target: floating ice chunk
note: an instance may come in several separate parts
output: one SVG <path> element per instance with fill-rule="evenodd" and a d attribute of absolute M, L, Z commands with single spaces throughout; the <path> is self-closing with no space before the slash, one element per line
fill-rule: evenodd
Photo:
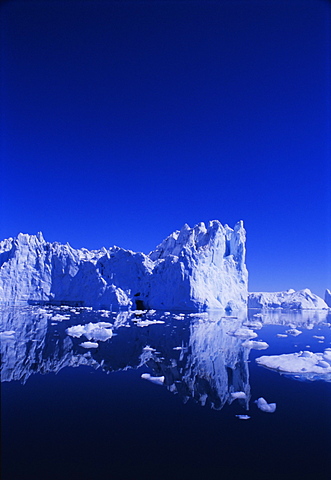
<path fill-rule="evenodd" d="M 323 336 L 313 335 L 313 338 L 315 338 L 319 340 L 325 340 L 325 336 Z"/>
<path fill-rule="evenodd" d="M 303 332 L 295 328 L 293 328 L 288 330 L 287 329 L 286 333 L 293 336 L 297 336 L 301 334 Z"/>
<path fill-rule="evenodd" d="M 112 324 L 105 322 L 99 322 L 97 323 L 90 323 L 86 325 L 78 325 L 70 327 L 66 330 L 67 334 L 73 337 L 79 338 L 83 335 L 89 340 L 94 340 L 105 341 L 111 338 L 113 334 L 112 328 Z"/>
<path fill-rule="evenodd" d="M 271 413 L 275 412 L 276 408 L 276 403 L 272 403 L 268 404 L 266 400 L 262 397 L 259 398 L 259 399 L 255 401 L 255 402 L 260 410 L 267 413 Z"/>
<path fill-rule="evenodd" d="M 164 324 L 165 322 L 161 320 L 140 320 L 138 321 L 137 322 L 137 326 L 140 327 L 144 327 L 157 324 Z"/>
<path fill-rule="evenodd" d="M 245 393 L 246 392 L 240 391 L 236 392 L 232 392 L 231 394 L 232 398 L 237 399 L 245 399 L 247 397 Z"/>
<path fill-rule="evenodd" d="M 331 349 L 327 348 L 323 353 L 315 353 L 308 351 L 294 352 L 296 353 L 268 356 L 263 356 L 256 359 L 257 364 L 284 373 L 300 375 L 310 380 L 318 379 L 322 379 L 327 381 L 331 381 Z"/>
<path fill-rule="evenodd" d="M 276 336 L 280 338 L 286 338 L 289 336 L 286 334 L 277 334 Z"/>
<path fill-rule="evenodd" d="M 80 344 L 80 346 L 87 349 L 94 348 L 98 348 L 99 344 L 95 342 L 94 342 L 86 341 L 88 342 L 84 342 Z"/>
<path fill-rule="evenodd" d="M 173 350 L 175 350 L 178 351 L 176 350 L 180 351 L 184 348 L 179 346 L 177 347 L 173 347 Z"/>
<path fill-rule="evenodd" d="M 247 420 L 251 418 L 250 416 L 246 415 L 234 415 L 241 420 Z"/>
<path fill-rule="evenodd" d="M 248 328 L 242 327 L 232 332 L 226 332 L 230 335 L 241 338 L 245 338 L 249 339 L 250 338 L 254 338 L 258 336 L 254 331 Z"/>
<path fill-rule="evenodd" d="M 68 320 L 70 319 L 70 315 L 64 315 L 56 314 L 54 317 L 53 315 L 51 319 L 52 321 L 56 321 L 60 322 L 64 320 Z"/>
<path fill-rule="evenodd" d="M 242 344 L 242 346 L 247 347 L 252 349 L 261 350 L 267 349 L 269 346 L 269 344 L 267 342 L 251 340 L 245 340 Z"/>
<path fill-rule="evenodd" d="M 261 329 L 263 326 L 262 322 L 256 320 L 254 321 L 248 321 L 244 323 L 244 325 L 250 328 L 255 329 Z"/>
<path fill-rule="evenodd" d="M 165 378 L 164 376 L 154 377 L 147 373 L 141 375 L 141 378 L 149 381 L 158 385 L 163 385 L 164 383 Z"/>

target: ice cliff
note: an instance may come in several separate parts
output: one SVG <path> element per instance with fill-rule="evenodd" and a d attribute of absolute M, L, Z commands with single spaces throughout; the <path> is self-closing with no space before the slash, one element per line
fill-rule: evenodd
<path fill-rule="evenodd" d="M 248 297 L 248 308 L 262 308 L 269 309 L 273 308 L 292 309 L 304 310 L 308 309 L 327 309 L 328 307 L 327 303 L 320 297 L 314 294 L 307 288 L 302 290 L 297 291 L 290 289 L 286 291 L 276 292 L 258 292 L 250 293 Z"/>
<path fill-rule="evenodd" d="M 248 275 L 245 263 L 245 230 L 241 221 L 237 223 L 233 229 L 214 220 L 207 225 L 200 223 L 191 229 L 187 224 L 179 231 L 173 233 L 151 252 L 147 255 L 116 247 L 91 251 L 84 249 L 74 249 L 68 243 L 64 245 L 45 241 L 41 233 L 37 235 L 20 234 L 15 238 L 10 238 L 0 242 L 0 302 L 9 304 L 30 303 L 72 304 L 116 309 L 121 308 L 134 308 L 175 309 L 191 311 L 222 308 L 229 310 L 245 308 L 247 301 L 247 287 Z"/>

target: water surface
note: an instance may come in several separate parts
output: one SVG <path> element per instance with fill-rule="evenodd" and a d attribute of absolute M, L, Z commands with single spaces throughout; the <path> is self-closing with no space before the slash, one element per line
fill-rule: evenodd
<path fill-rule="evenodd" d="M 230 317 L 217 312 L 193 315 L 164 312 L 127 312 L 113 313 L 82 308 L 36 307 L 2 308 L 1 312 L 2 476 L 3 480 L 75 479 L 210 479 L 249 478 L 288 479 L 307 478 L 330 479 L 331 383 L 323 379 L 311 381 L 297 375 L 284 375 L 256 365 L 255 357 L 302 351 L 322 352 L 331 345 L 331 316 L 326 312 L 261 313 L 253 310 L 248 316 Z M 246 337 L 236 335 L 240 328 L 248 328 L 257 334 L 255 340 L 267 342 L 269 347 L 262 351 L 245 346 Z M 254 402 L 259 396 L 277 404 L 275 413 L 263 413 Z M 156 384 L 141 377 L 144 373 L 157 378 Z M 243 392 L 246 398 L 233 399 L 234 392 Z M 295 329 L 301 332 L 296 336 L 285 332 Z M 242 420 L 236 415 L 249 415 L 249 420 Z"/>

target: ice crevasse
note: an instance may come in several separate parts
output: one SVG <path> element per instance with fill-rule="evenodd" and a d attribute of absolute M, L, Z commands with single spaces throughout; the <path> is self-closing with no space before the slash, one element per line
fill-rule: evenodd
<path fill-rule="evenodd" d="M 148 255 L 127 250 L 115 246 L 108 249 L 104 248 L 99 250 L 75 249 L 68 244 L 52 243 L 45 241 L 41 232 L 36 235 L 20 234 L 15 238 L 10 238 L 0 242 L 0 303 L 44 303 L 59 304 L 64 303 L 113 309 L 124 308 L 142 309 L 146 308 L 197 311 L 212 309 L 236 310 L 246 308 L 248 275 L 245 263 L 245 247 L 246 233 L 241 220 L 232 228 L 215 220 L 206 225 L 202 222 L 190 228 L 186 223 L 180 231 L 175 231 L 170 235 Z"/>

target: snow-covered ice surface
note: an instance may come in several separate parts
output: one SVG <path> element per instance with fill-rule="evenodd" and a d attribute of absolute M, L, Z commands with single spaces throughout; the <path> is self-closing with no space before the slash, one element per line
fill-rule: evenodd
<path fill-rule="evenodd" d="M 247 287 L 248 275 L 245 263 L 245 230 L 241 221 L 236 224 L 233 229 L 215 220 L 206 224 L 200 223 L 191 228 L 186 223 L 182 229 L 171 234 L 149 254 L 137 253 L 114 246 L 108 249 L 104 248 L 99 250 L 75 249 L 68 244 L 50 243 L 45 241 L 41 233 L 37 235 L 20 234 L 15 238 L 10 238 L 0 242 L 0 303 L 11 304 L 37 303 L 64 304 L 75 306 L 92 306 L 96 308 L 111 310 L 126 309 L 167 309 L 187 311 L 199 311 L 209 309 L 222 309 L 233 310 L 246 308 L 247 302 Z"/>

